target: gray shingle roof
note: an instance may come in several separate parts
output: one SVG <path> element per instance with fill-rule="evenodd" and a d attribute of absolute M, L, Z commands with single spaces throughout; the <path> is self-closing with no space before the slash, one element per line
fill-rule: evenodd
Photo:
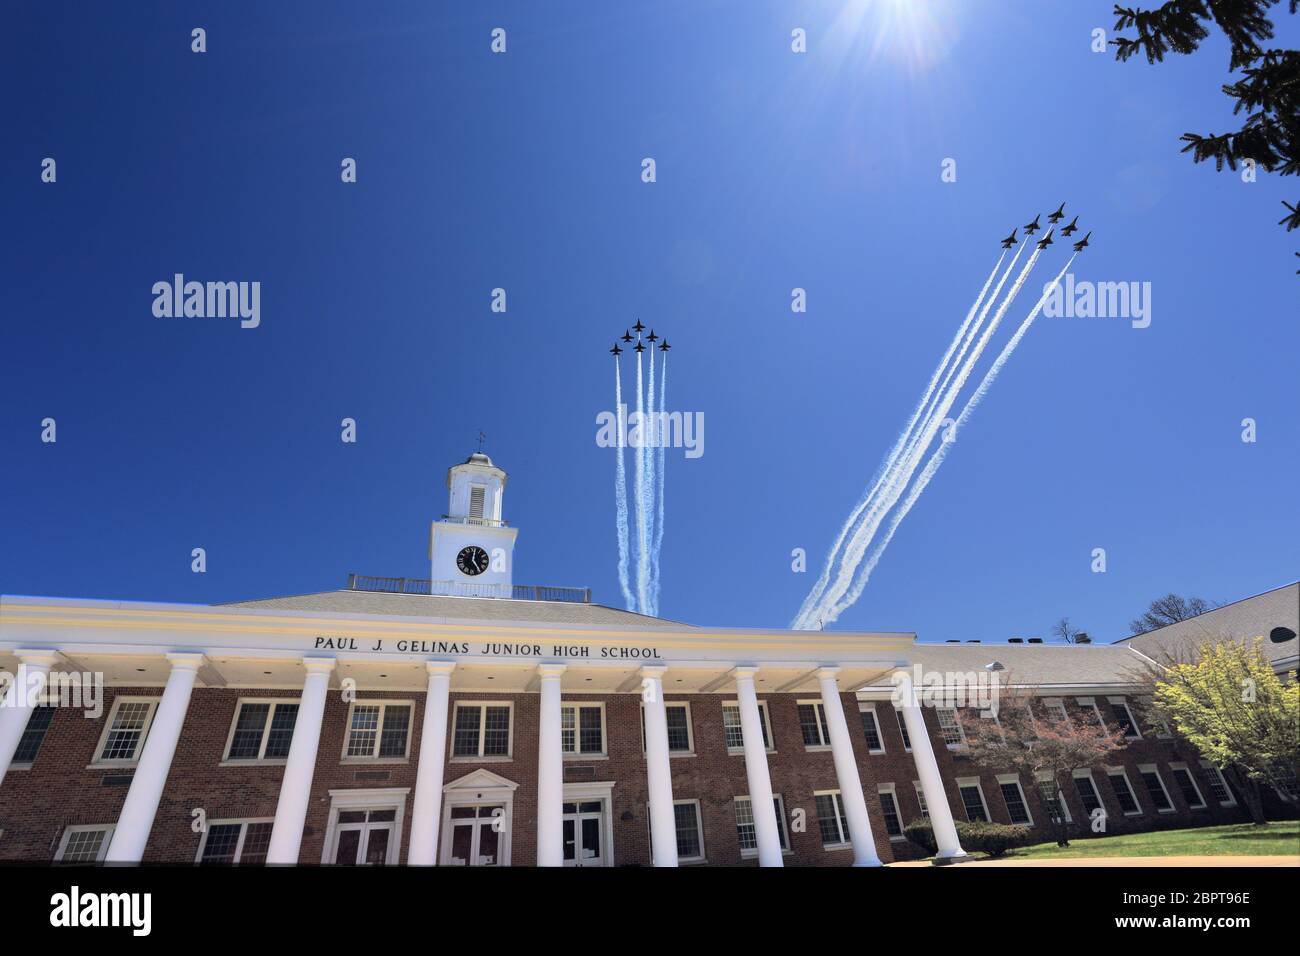
<path fill-rule="evenodd" d="M 427 618 L 445 621 L 495 621 L 531 624 L 606 626 L 637 628 L 680 628 L 690 626 L 596 604 L 443 596 L 352 590 L 337 590 L 323 592 L 226 603 L 218 606 L 257 609 Z"/>
<path fill-rule="evenodd" d="M 1005 668 L 999 672 L 999 680 L 1023 685 L 1038 686 L 1080 686 L 1125 685 L 1134 683 L 1133 674 L 1146 664 L 1140 657 L 1125 647 L 1113 645 L 1048 645 L 973 643 L 952 644 L 916 643 L 909 650 L 908 655 L 912 662 L 921 666 L 924 672 L 979 672 L 996 660 Z M 876 683 L 889 684 L 887 677 Z"/>
<path fill-rule="evenodd" d="M 1137 651 L 1163 663 L 1168 657 L 1191 660 L 1196 644 L 1227 638 L 1250 641 L 1262 636 L 1264 652 L 1273 664 L 1295 659 L 1300 648 L 1300 638 L 1293 636 L 1287 641 L 1278 644 L 1270 640 L 1270 632 L 1277 627 L 1288 628 L 1293 635 L 1300 634 L 1300 581 L 1207 612 L 1196 617 L 1119 641 L 1115 646 L 1131 645 Z"/>

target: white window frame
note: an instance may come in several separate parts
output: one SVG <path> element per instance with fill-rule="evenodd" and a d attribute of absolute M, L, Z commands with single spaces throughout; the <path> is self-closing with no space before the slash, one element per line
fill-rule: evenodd
<path fill-rule="evenodd" d="M 681 805 L 688 805 L 692 807 L 695 815 L 700 851 L 696 856 L 678 856 L 678 864 L 702 864 L 707 862 L 707 854 L 701 804 L 699 799 L 690 798 L 673 800 L 674 812 L 674 839 L 676 843 L 676 834 L 675 807 Z M 647 811 L 647 820 L 649 815 Z"/>
<path fill-rule="evenodd" d="M 929 819 L 929 811 L 922 783 L 918 780 L 914 780 L 913 785 L 916 793 L 921 819 Z"/>
<path fill-rule="evenodd" d="M 608 737 L 605 701 L 561 700 L 560 704 L 561 718 L 561 750 L 563 759 L 567 761 L 576 761 L 608 759 Z M 581 745 L 581 716 L 580 711 L 584 708 L 598 708 L 600 712 L 601 746 L 600 751 L 583 751 L 579 749 Z M 574 710 L 574 751 L 563 751 L 563 712 L 567 709 Z"/>
<path fill-rule="evenodd" d="M 966 787 L 975 787 L 979 795 L 984 812 L 986 822 L 994 822 L 988 807 L 986 796 L 983 792 L 980 777 L 964 777 L 956 778 L 956 784 L 958 788 L 958 793 L 963 809 L 963 814 L 969 823 L 977 821 L 970 821 L 965 805 L 965 801 L 961 794 L 961 788 Z"/>
<path fill-rule="evenodd" d="M 816 809 L 816 796 L 828 796 L 832 798 L 836 814 L 835 819 L 836 829 L 841 838 L 839 842 L 830 844 L 822 843 L 823 850 L 828 852 L 846 849 L 852 847 L 851 835 L 847 830 L 847 817 L 845 813 L 841 791 L 836 789 L 818 790 L 813 792 L 814 800 L 814 809 Z M 818 817 L 818 836 L 820 841 L 820 823 L 821 817 L 819 812 Z M 845 826 L 841 828 L 840 821 L 844 821 Z"/>
<path fill-rule="evenodd" d="M 1063 720 L 1068 725 L 1070 721 L 1069 714 L 1063 699 L 1059 697 L 1052 698 L 1043 698 L 1042 702 L 1045 711 L 1053 717 L 1058 722 Z"/>
<path fill-rule="evenodd" d="M 135 766 L 151 731 L 161 697 L 133 696 L 120 695 L 115 698 L 94 751 L 94 759 L 87 769 L 131 767 Z M 105 758 L 103 754 L 115 720 L 122 705 L 128 703 L 148 703 L 150 707 L 144 726 L 132 756 L 128 758 Z"/>
<path fill-rule="evenodd" d="M 950 706 L 936 706 L 935 710 L 941 736 L 948 750 L 953 751 L 960 751 L 966 748 L 966 740 L 958 709 Z M 948 736 L 943 720 L 943 713 L 950 713 L 960 739 L 958 742 L 948 742 Z"/>
<path fill-rule="evenodd" d="M 1013 825 L 1026 826 L 1031 828 L 1035 826 L 1032 809 L 1022 785 L 1018 774 L 1002 774 L 995 777 L 999 787 L 999 793 L 1002 798 L 1008 813 L 1008 818 Z M 1016 821 L 1011 819 L 1011 810 L 1001 789 L 1002 785 L 1014 784 L 1018 792 L 1028 820 L 1024 822 Z"/>
<path fill-rule="evenodd" d="M 105 858 L 115 830 L 115 824 L 93 824 L 91 825 L 77 825 L 65 827 L 55 854 L 53 862 L 58 863 L 63 862 L 63 858 L 72 834 L 81 832 L 104 831 L 105 835 L 94 862 L 103 862 Z M 90 865 L 93 861 L 69 861 L 69 865 Z"/>
<path fill-rule="evenodd" d="M 1098 786 L 1091 768 L 1077 768 L 1072 771 L 1072 779 L 1087 779 L 1091 785 L 1095 796 L 1098 802 L 1098 807 L 1103 813 L 1108 815 L 1109 811 L 1105 807 L 1104 799 Z M 1090 811 L 1085 807 L 1085 815 L 1090 815 Z M 1081 805 L 1082 807 L 1082 797 L 1080 794 Z M 1078 792 L 1077 783 L 1076 785 L 1076 793 Z"/>
<path fill-rule="evenodd" d="M 1220 768 L 1208 760 L 1203 759 L 1200 766 L 1208 772 L 1216 775 L 1228 800 L 1218 800 L 1221 807 L 1235 807 L 1237 803 L 1232 789 L 1228 783 Z"/>
<path fill-rule="evenodd" d="M 404 763 L 409 762 L 414 724 L 415 705 L 413 700 L 377 698 L 354 700 L 349 706 L 344 727 L 341 764 L 381 764 Z M 374 747 L 371 755 L 348 755 L 354 711 L 358 706 L 371 707 L 378 706 L 380 710 L 375 735 Z M 382 742 L 385 716 L 388 706 L 408 707 L 407 727 L 404 753 L 400 756 L 379 756 L 378 752 Z"/>
<path fill-rule="evenodd" d="M 817 752 L 828 751 L 832 748 L 829 738 L 829 722 L 826 716 L 823 698 L 796 699 L 796 716 L 798 706 L 808 705 L 814 707 L 816 712 L 816 723 L 818 730 L 818 737 L 822 742 L 818 744 L 812 744 L 804 743 L 805 752 Z M 802 742 L 802 722 L 800 722 L 801 740 Z M 828 733 L 823 735 L 823 726 Z"/>
<path fill-rule="evenodd" d="M 894 706 L 893 711 L 895 714 L 900 734 L 900 740 L 902 741 L 904 752 L 909 753 L 913 752 L 910 740 L 910 734 L 907 729 L 902 708 Z"/>
<path fill-rule="evenodd" d="M 887 794 L 893 803 L 894 814 L 898 822 L 900 833 L 896 835 L 889 834 L 886 825 L 886 834 L 892 842 L 902 842 L 907 839 L 904 832 L 905 825 L 897 795 L 896 784 L 892 783 L 878 783 L 877 788 L 878 796 Z"/>
<path fill-rule="evenodd" d="M 757 702 L 761 721 L 764 729 L 767 742 L 766 753 L 770 754 L 776 753 L 775 740 L 773 734 L 767 700 L 760 698 Z M 739 717 L 740 705 L 738 699 L 722 700 L 724 744 L 726 739 L 726 726 L 725 709 L 730 708 L 735 708 Z M 744 755 L 744 746 L 735 747 L 728 744 L 727 751 L 729 755 Z"/>
<path fill-rule="evenodd" d="M 392 835 L 386 850 L 385 865 L 397 865 L 402 845 L 405 810 L 410 788 L 379 788 L 375 789 L 334 789 L 329 791 L 330 807 L 321 860 L 322 865 L 331 864 L 336 854 L 340 811 L 347 810 L 395 810 Z"/>
<path fill-rule="evenodd" d="M 218 766 L 284 765 L 288 758 L 266 758 L 265 753 L 276 711 L 280 705 L 289 704 L 301 707 L 301 699 L 295 697 L 273 698 L 251 697 L 242 697 L 237 700 L 222 758 Z M 263 730 L 257 758 L 237 758 L 230 755 L 240 715 L 245 704 L 271 704 Z M 246 822 L 231 820 L 226 823 Z"/>
<path fill-rule="evenodd" d="M 779 842 L 783 856 L 792 854 L 786 817 L 784 800 L 781 794 L 774 792 L 773 797 L 777 804 L 776 808 Z M 753 816 L 753 801 L 747 793 L 733 797 L 733 810 L 736 814 L 737 837 L 739 842 L 739 830 L 740 824 L 738 814 L 739 802 L 744 801 L 749 802 L 751 809 L 751 816 Z M 740 851 L 741 857 L 745 859 L 753 859 L 759 856 L 759 848 L 748 849 L 741 847 Z"/>
<path fill-rule="evenodd" d="M 1208 802 L 1188 764 L 1184 762 L 1171 762 L 1169 765 L 1171 776 L 1177 782 L 1176 773 L 1179 769 L 1185 772 L 1199 800 L 1198 804 L 1189 804 L 1189 809 L 1197 810 L 1208 808 Z"/>
<path fill-rule="evenodd" d="M 513 702 L 508 700 L 483 700 L 472 699 L 455 701 L 452 710 L 447 742 L 449 762 L 474 763 L 508 762 L 513 760 L 513 746 L 514 740 L 513 725 L 515 712 Z M 508 708 L 508 734 L 506 754 L 485 755 L 484 750 L 486 734 L 486 711 L 487 707 Z M 458 711 L 462 709 L 478 709 L 480 713 L 477 750 L 475 754 L 455 754 L 455 732 Z"/>
<path fill-rule="evenodd" d="M 13 759 L 9 766 L 9 770 L 25 771 L 31 769 L 35 760 L 23 760 Z M 33 709 L 29 719 L 35 715 L 36 710 L 54 710 L 58 707 L 57 703 L 48 703 L 43 694 L 43 698 L 38 702 L 37 707 Z M 53 719 L 58 713 L 52 713 L 50 719 L 41 737 L 41 741 L 37 747 L 37 756 L 39 756 L 40 748 L 44 746 L 44 741 L 53 725 Z M 30 723 L 19 736 L 19 746 L 22 741 L 30 728 Z M 0 830 L 1 836 L 4 830 Z"/>
<path fill-rule="evenodd" d="M 1172 813 L 1176 812 L 1176 805 L 1158 769 L 1157 765 L 1153 763 L 1138 765 L 1139 775 L 1150 773 L 1154 774 L 1164 794 L 1166 803 L 1169 804 L 1167 808 L 1156 808 L 1157 813 Z M 1144 779 L 1144 788 L 1146 788 L 1146 782 Z"/>
<path fill-rule="evenodd" d="M 684 757 L 694 757 L 696 753 L 693 729 L 693 716 L 690 703 L 686 701 L 664 700 L 664 708 L 684 708 L 686 712 L 688 743 L 688 750 L 672 750 L 670 742 L 669 758 Z M 641 716 L 641 730 L 642 754 L 645 754 L 646 733 L 645 716 L 645 705 L 642 701 L 640 712 Z M 602 713 L 602 728 L 604 718 Z"/>
<path fill-rule="evenodd" d="M 886 754 L 886 748 L 881 723 L 878 718 L 878 714 L 876 708 L 876 704 L 872 702 L 859 702 L 859 713 L 864 714 L 869 713 L 875 728 L 876 736 L 879 743 L 879 748 L 874 748 L 868 747 L 868 753 L 872 755 Z"/>
<path fill-rule="evenodd" d="M 1073 823 L 1072 817 L 1068 803 L 1065 797 L 1064 789 L 1057 783 L 1057 797 L 1064 822 L 1068 824 Z M 1035 776 L 1035 783 L 1036 785 L 1043 781 L 1051 781 L 1054 775 L 1051 771 L 1040 771 Z M 1044 800 L 1040 789 L 1039 790 L 1039 799 Z"/>
<path fill-rule="evenodd" d="M 1079 707 L 1083 709 L 1091 709 L 1098 721 L 1100 726 L 1104 728 L 1109 727 L 1100 710 L 1095 697 L 1077 697 L 1076 702 Z"/>
<path fill-rule="evenodd" d="M 1114 776 L 1121 776 L 1124 780 L 1129 792 L 1137 809 L 1129 812 L 1120 811 L 1126 816 L 1138 816 L 1143 814 L 1140 801 L 1134 788 L 1132 788 L 1131 781 L 1127 776 L 1126 769 L 1122 766 L 1106 766 L 1104 770 L 1113 791 L 1114 788 L 1113 781 Z"/>
<path fill-rule="evenodd" d="M 1124 734 L 1125 740 L 1142 740 L 1141 728 L 1126 698 L 1122 696 L 1112 696 L 1107 698 L 1109 703 L 1113 708 L 1117 706 L 1122 706 L 1129 719 L 1130 725 L 1133 729 L 1133 734 Z"/>
<path fill-rule="evenodd" d="M 242 818 L 209 820 L 206 827 L 202 833 L 196 853 L 194 862 L 198 864 L 202 862 L 208 839 L 212 827 L 226 825 L 241 825 L 231 865 L 238 865 L 241 861 L 242 853 L 249 826 L 260 824 L 274 824 L 274 817 L 260 817 L 258 818 Z"/>

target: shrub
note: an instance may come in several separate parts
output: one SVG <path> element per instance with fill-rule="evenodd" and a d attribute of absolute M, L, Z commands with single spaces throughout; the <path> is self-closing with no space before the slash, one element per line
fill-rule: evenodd
<path fill-rule="evenodd" d="M 937 844 L 929 820 L 922 818 L 907 824 L 904 828 L 904 835 L 912 843 L 923 851 L 928 856 L 934 856 L 938 851 Z"/>
<path fill-rule="evenodd" d="M 961 845 L 968 853 L 983 852 L 992 857 L 1001 857 L 1011 848 L 1028 845 L 1031 835 L 1028 827 L 994 823 L 955 821 L 955 825 Z M 929 819 L 918 819 L 904 826 L 904 834 L 909 841 L 921 849 L 928 856 L 936 855 L 938 848 Z"/>

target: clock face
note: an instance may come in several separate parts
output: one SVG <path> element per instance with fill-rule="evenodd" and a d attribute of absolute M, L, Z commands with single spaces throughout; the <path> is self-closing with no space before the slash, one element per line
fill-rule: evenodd
<path fill-rule="evenodd" d="M 477 576 L 488 569 L 489 557 L 485 550 L 480 547 L 471 545 L 464 548 L 457 555 L 457 567 L 463 573 L 470 576 Z"/>

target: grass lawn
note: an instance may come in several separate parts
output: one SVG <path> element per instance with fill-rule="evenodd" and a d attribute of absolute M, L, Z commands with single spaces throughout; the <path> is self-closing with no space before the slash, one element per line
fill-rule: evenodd
<path fill-rule="evenodd" d="M 1071 839 L 1069 848 L 1058 848 L 1055 843 L 1044 843 L 1017 849 L 1006 854 L 1008 859 L 1061 859 L 1093 857 L 1280 855 L 1300 856 L 1300 821 L 1268 822 L 1261 826 L 1242 824 L 1102 837 Z"/>

